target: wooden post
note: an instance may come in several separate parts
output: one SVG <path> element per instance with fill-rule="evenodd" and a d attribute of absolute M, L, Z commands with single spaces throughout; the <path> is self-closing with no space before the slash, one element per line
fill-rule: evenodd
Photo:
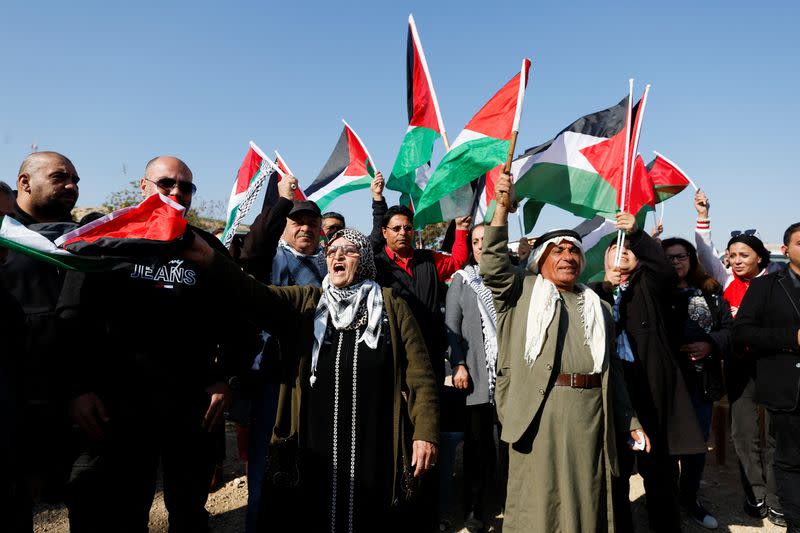
<path fill-rule="evenodd" d="M 518 131 L 512 131 L 509 148 L 506 161 L 503 170 L 504 174 L 509 174 L 511 170 L 511 167 L 514 153 L 518 135 Z M 510 199 L 511 203 L 511 207 L 509 212 L 513 213 L 517 211 L 519 204 L 516 197 Z"/>

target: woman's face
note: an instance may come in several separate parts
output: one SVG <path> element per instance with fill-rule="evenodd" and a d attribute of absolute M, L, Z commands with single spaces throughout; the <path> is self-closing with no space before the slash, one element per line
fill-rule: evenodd
<path fill-rule="evenodd" d="M 759 257 L 751 247 L 743 243 L 738 242 L 732 244 L 728 249 L 728 258 L 730 266 L 735 274 L 742 278 L 749 279 L 754 277 L 759 273 L 761 269 L 759 265 Z"/>
<path fill-rule="evenodd" d="M 690 264 L 690 260 L 689 253 L 683 245 L 676 244 L 666 248 L 665 253 L 668 259 L 671 263 L 680 281 L 684 281 L 689 272 Z"/>
<path fill-rule="evenodd" d="M 350 285 L 354 283 L 357 269 L 360 259 L 359 248 L 352 242 L 344 238 L 338 238 L 329 245 L 326 249 L 326 258 L 330 282 L 335 288 L 342 288 Z"/>
<path fill-rule="evenodd" d="M 472 234 L 471 240 L 472 252 L 475 259 L 476 263 L 479 263 L 481 258 L 484 234 L 484 225 L 479 225 L 474 227 Z"/>

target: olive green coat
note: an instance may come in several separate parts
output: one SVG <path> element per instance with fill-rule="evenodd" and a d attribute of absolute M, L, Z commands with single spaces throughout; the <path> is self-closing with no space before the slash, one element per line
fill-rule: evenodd
<path fill-rule="evenodd" d="M 322 293 L 320 288 L 309 286 L 278 287 L 265 285 L 246 274 L 230 260 L 216 254 L 211 270 L 213 281 L 231 307 L 235 307 L 241 315 L 266 331 L 277 336 L 290 336 L 299 341 L 296 353 L 282 353 L 281 369 L 282 373 L 273 441 L 296 434 L 301 447 L 305 444 L 303 431 L 304 399 L 309 386 L 315 310 Z M 419 440 L 439 444 L 439 406 L 434 374 L 418 324 L 404 300 L 394 297 L 391 288 L 382 290 L 394 358 L 393 423 L 394 431 L 393 448 L 394 466 L 402 460 L 408 468 L 411 459 L 410 440 Z M 408 416 L 413 427 L 413 435 L 410 439 L 401 434 L 401 418 Z M 394 468 L 395 476 L 393 502 L 401 496 L 397 493 L 399 472 Z"/>

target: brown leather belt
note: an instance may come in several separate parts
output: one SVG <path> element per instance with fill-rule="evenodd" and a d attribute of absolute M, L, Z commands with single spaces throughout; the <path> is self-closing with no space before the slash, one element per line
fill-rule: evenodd
<path fill-rule="evenodd" d="M 559 374 L 555 381 L 555 386 L 568 386 L 573 388 L 588 389 L 600 387 L 602 382 L 600 374 L 581 374 L 573 373 L 571 374 Z"/>

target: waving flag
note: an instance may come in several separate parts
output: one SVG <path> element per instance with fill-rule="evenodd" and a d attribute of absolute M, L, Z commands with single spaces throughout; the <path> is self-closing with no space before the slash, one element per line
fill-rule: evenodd
<path fill-rule="evenodd" d="M 247 153 L 238 171 L 230 196 L 227 211 L 226 226 L 221 240 L 226 247 L 230 245 L 236 232 L 237 227 L 246 215 L 262 187 L 265 179 L 272 169 L 269 160 L 251 140 Z"/>
<path fill-rule="evenodd" d="M 275 162 L 280 172 L 276 172 L 276 182 L 280 182 L 282 178 L 281 173 L 284 175 L 291 175 L 297 177 L 290 169 L 283 158 L 276 150 L 275 152 L 276 158 Z M 299 187 L 294 190 L 294 199 L 302 201 L 306 199 L 305 195 Z"/>
<path fill-rule="evenodd" d="M 307 199 L 316 202 L 323 213 L 330 202 L 341 195 L 355 190 L 368 188 L 375 174 L 373 161 L 364 145 L 353 129 L 343 120 L 344 128 L 330 157 L 317 177 L 304 191 Z"/>
<path fill-rule="evenodd" d="M 440 162 L 430 179 L 417 208 L 418 214 L 415 218 L 415 224 L 419 226 L 427 217 L 423 216 L 417 221 L 418 216 L 437 202 L 460 188 L 479 178 L 484 173 L 505 162 L 508 154 L 512 133 L 518 126 L 521 114 L 525 88 L 527 83 L 531 61 L 527 58 L 523 61 L 521 71 L 493 96 L 469 122 Z"/>
<path fill-rule="evenodd" d="M 647 165 L 647 170 L 654 186 L 656 198 L 656 202 L 661 202 L 679 193 L 685 188 L 692 183 L 691 179 L 674 163 L 656 151 L 656 158 Z"/>

